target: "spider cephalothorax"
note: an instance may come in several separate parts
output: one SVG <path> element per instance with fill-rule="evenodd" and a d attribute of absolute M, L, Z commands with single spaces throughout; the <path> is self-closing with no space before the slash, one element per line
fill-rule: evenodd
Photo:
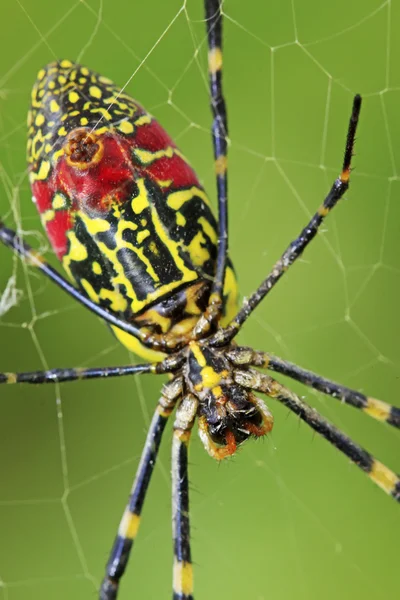
<path fill-rule="evenodd" d="M 234 366 L 226 357 L 226 351 L 212 348 L 206 342 L 200 343 L 194 341 L 190 343 L 184 373 L 189 389 L 198 400 L 199 434 L 208 453 L 218 461 L 235 453 L 237 446 L 252 436 L 259 437 L 265 435 L 273 428 L 273 418 L 262 400 L 256 397 L 253 392 L 234 382 Z"/>
<path fill-rule="evenodd" d="M 251 437 L 265 436 L 273 427 L 273 416 L 256 394 L 261 393 L 280 402 L 343 453 L 388 494 L 400 502 L 400 481 L 397 475 L 335 427 L 297 395 L 261 370 L 281 373 L 355 407 L 378 420 L 400 428 L 400 409 L 338 384 L 267 353 L 235 345 L 234 339 L 246 320 L 311 242 L 323 221 L 348 189 L 352 154 L 361 105 L 361 96 L 354 96 L 341 173 L 308 224 L 288 246 L 256 291 L 248 297 L 237 313 L 236 277 L 228 257 L 227 172 L 227 120 L 222 88 L 222 0 L 205 0 L 209 71 L 219 218 L 217 226 L 209 201 L 195 173 L 166 132 L 144 108 L 106 78 L 68 60 L 52 63 L 40 71 L 34 87 L 29 118 L 28 158 L 32 192 L 48 237 L 70 280 L 65 279 L 17 235 L 0 222 L 0 240 L 21 255 L 70 295 L 106 321 L 123 344 L 152 363 L 87 369 L 64 369 L 27 373 L 0 373 L 0 383 L 48 383 L 143 373 L 168 374 L 171 380 L 164 385 L 148 433 L 129 499 L 116 536 L 100 592 L 100 600 L 115 600 L 140 523 L 141 512 L 167 419 L 176 409 L 172 447 L 173 528 L 174 536 L 173 600 L 194 600 L 190 541 L 188 463 L 188 446 L 193 425 L 198 420 L 200 437 L 209 455 L 219 460 L 234 454 L 238 445 Z"/>

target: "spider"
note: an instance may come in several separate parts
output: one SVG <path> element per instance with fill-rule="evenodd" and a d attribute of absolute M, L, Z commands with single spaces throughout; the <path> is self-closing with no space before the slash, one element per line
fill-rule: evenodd
<path fill-rule="evenodd" d="M 361 96 L 355 95 L 348 128 L 342 170 L 320 207 L 296 239 L 292 241 L 257 290 L 237 309 L 236 275 L 228 256 L 227 119 L 222 86 L 222 0 L 205 0 L 212 124 L 218 203 L 218 225 L 213 216 L 205 193 L 189 164 L 163 129 L 147 111 L 106 78 L 66 59 L 50 64 L 40 71 L 33 90 L 29 120 L 28 158 L 32 193 L 53 248 L 73 284 L 63 277 L 17 235 L 0 222 L 0 240 L 33 265 L 60 288 L 105 321 L 122 344 L 150 362 L 111 368 L 67 369 L 22 373 L 0 373 L 0 383 L 49 383 L 146 373 L 169 374 L 150 425 L 133 487 L 114 542 L 99 594 L 100 600 L 115 600 L 139 528 L 141 513 L 167 419 L 175 411 L 172 446 L 172 490 L 174 554 L 173 577 L 173 599 L 189 600 L 193 599 L 193 578 L 190 542 L 188 464 L 188 447 L 193 425 L 197 418 L 200 437 L 207 452 L 218 461 L 231 457 L 245 440 L 266 436 L 273 428 L 273 416 L 257 392 L 281 402 L 356 464 L 393 499 L 400 501 L 400 481 L 397 476 L 264 370 L 280 373 L 364 411 L 375 419 L 400 428 L 400 409 L 331 381 L 266 352 L 236 345 L 234 340 L 247 319 L 314 238 L 322 222 L 348 189 L 355 136 L 361 107 Z"/>

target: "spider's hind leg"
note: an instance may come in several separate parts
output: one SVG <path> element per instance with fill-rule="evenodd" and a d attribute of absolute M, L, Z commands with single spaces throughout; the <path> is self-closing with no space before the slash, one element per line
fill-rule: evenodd
<path fill-rule="evenodd" d="M 163 433 L 167 420 L 174 408 L 176 403 L 182 392 L 182 380 L 178 377 L 164 386 L 163 393 L 159 401 L 149 428 L 146 440 L 127 506 L 123 514 L 106 569 L 106 574 L 102 582 L 99 596 L 100 600 L 116 600 L 118 592 L 120 580 L 125 571 L 133 545 L 139 529 L 142 509 L 147 491 L 154 468 Z"/>
<path fill-rule="evenodd" d="M 192 428 L 197 414 L 198 402 L 196 398 L 189 394 L 181 402 L 176 413 L 172 446 L 172 510 L 174 554 L 173 579 L 173 600 L 193 600 L 193 572 L 191 556 L 190 539 L 189 496 L 188 467 L 188 447 Z"/>

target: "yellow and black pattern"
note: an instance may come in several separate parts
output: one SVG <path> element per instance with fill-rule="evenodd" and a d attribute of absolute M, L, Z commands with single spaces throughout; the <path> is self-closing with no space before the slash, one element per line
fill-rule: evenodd
<path fill-rule="evenodd" d="M 199 274 L 190 262 L 189 256 L 185 251 L 184 234 L 179 240 L 180 234 L 175 224 L 175 240 L 168 230 L 171 212 L 165 204 L 164 195 L 159 194 L 157 187 L 150 181 L 142 178 L 132 183 L 129 202 L 109 212 L 106 218 L 91 217 L 85 214 L 77 215 L 73 235 L 74 239 L 69 252 L 63 259 L 64 267 L 93 300 L 130 320 L 134 314 L 139 313 L 164 295 L 168 296 L 176 289 L 198 280 Z M 196 216 L 202 214 L 202 201 L 197 197 L 192 197 L 191 207 Z M 207 254 L 208 258 L 202 266 L 205 274 L 209 275 L 212 268 L 213 258 L 204 247 L 203 256 Z M 205 245 L 212 240 L 203 234 Z"/>
<path fill-rule="evenodd" d="M 138 103 L 116 87 L 111 80 L 69 60 L 51 63 L 39 71 L 31 96 L 31 108 L 28 114 L 28 136 L 27 155 L 29 164 L 34 165 L 35 177 L 39 175 L 40 169 L 44 173 L 49 171 L 51 167 L 64 152 L 63 149 L 67 135 L 73 130 L 82 128 L 95 129 L 97 135 L 107 132 L 112 128 L 123 134 L 132 134 L 135 126 L 134 121 L 140 117 L 151 118 Z"/>
<path fill-rule="evenodd" d="M 148 334 L 169 335 L 169 347 L 173 346 L 175 326 L 180 326 L 180 335 L 189 335 L 203 311 L 204 298 L 208 302 L 216 267 L 218 228 L 207 197 L 193 170 L 161 126 L 140 105 L 107 79 L 82 66 L 64 60 L 50 64 L 40 72 L 32 94 L 28 147 L 31 180 L 34 197 L 50 240 L 68 275 L 91 301 L 131 322 L 144 313 Z M 237 295 L 233 265 L 228 261 L 225 278 L 223 316 L 228 320 L 234 315 Z M 181 291 L 188 290 L 187 306 L 194 294 L 191 286 L 200 283 L 202 288 L 196 318 L 187 319 L 187 314 L 179 314 Z M 160 354 L 145 351 L 140 343 L 125 336 L 119 337 L 123 343 L 146 358 L 161 358 Z M 161 307 L 164 302 L 175 305 L 174 318 L 167 323 Z"/>

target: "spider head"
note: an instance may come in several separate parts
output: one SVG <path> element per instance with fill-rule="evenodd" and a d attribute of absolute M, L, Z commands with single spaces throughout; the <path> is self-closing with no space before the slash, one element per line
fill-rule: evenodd
<path fill-rule="evenodd" d="M 199 404 L 198 412 L 199 418 L 199 435 L 207 451 L 213 458 L 220 460 L 234 454 L 238 446 L 250 437 L 260 437 L 266 435 L 273 427 L 273 418 L 263 401 L 259 399 L 249 390 L 234 382 L 233 373 L 233 367 L 222 353 L 198 342 L 191 342 L 186 373 L 188 385 L 194 395 L 198 398 Z"/>
<path fill-rule="evenodd" d="M 199 431 L 200 437 L 207 451 L 213 458 L 220 460 L 236 453 L 237 446 L 251 437 L 261 437 L 265 435 L 273 428 L 273 418 L 263 401 L 255 397 L 253 393 L 238 385 L 232 384 L 228 386 L 220 386 L 221 390 L 216 398 L 214 389 L 207 395 L 204 402 L 199 403 Z"/>

